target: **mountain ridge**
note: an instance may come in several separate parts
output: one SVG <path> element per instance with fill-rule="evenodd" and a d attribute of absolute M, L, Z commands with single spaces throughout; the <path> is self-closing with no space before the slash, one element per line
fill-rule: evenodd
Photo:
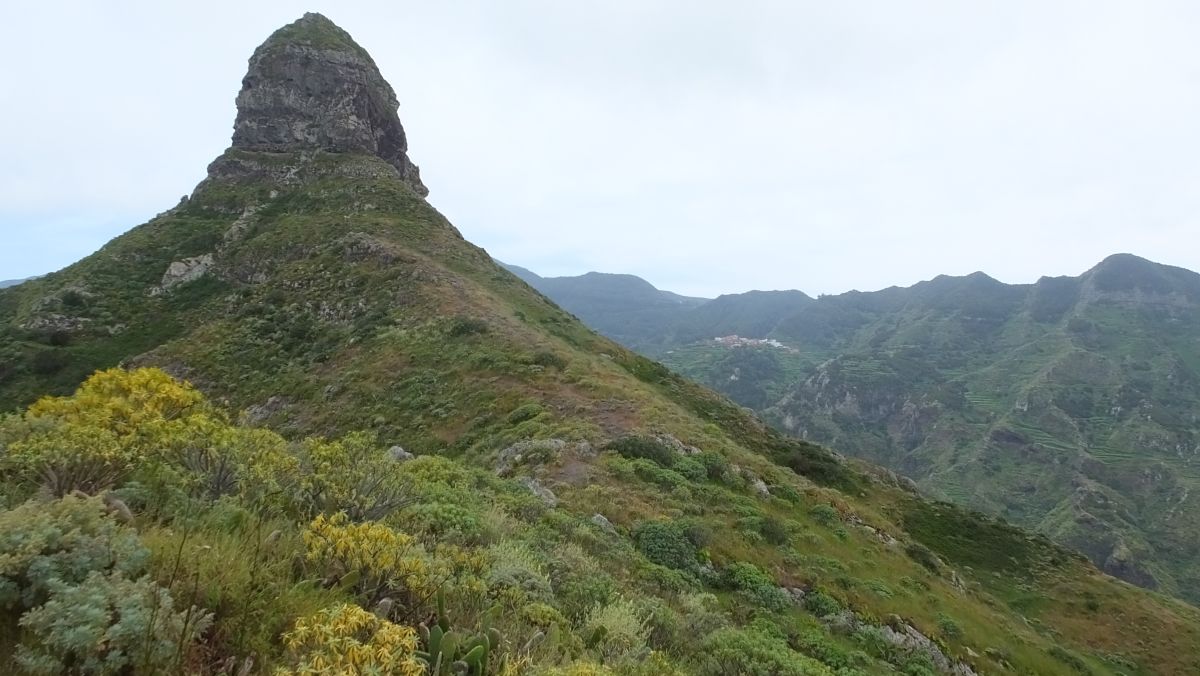
<path fill-rule="evenodd" d="M 775 425 L 801 437 L 829 444 L 915 477 L 923 489 L 1054 534 L 1058 540 L 1085 551 L 1097 564 L 1132 581 L 1185 594 L 1195 588 L 1198 547 L 1178 504 L 1163 504 L 1156 491 L 1185 502 L 1191 494 L 1190 459 L 1199 447 L 1187 406 L 1200 404 L 1194 385 L 1200 374 L 1200 273 L 1116 253 L 1075 277 L 1044 277 L 1031 284 L 1006 285 L 982 273 L 955 277 L 942 275 L 910 287 L 832 295 L 786 307 L 763 308 L 754 294 L 727 296 L 723 309 L 713 301 L 683 317 L 650 328 L 664 339 L 641 338 L 646 352 L 759 412 Z M 1058 454 L 1067 465 L 1055 465 L 1042 480 L 1026 479 L 1010 455 L 1025 447 Z M 731 351 L 704 341 L 734 333 L 750 338 L 777 339 L 792 350 Z M 1135 479 L 1139 470 L 1176 478 L 1147 488 Z M 1101 497 L 1120 508 L 1088 509 L 1075 501 Z M 1129 408 L 1144 407 L 1149 417 L 1139 422 Z M 974 464 L 1000 474 L 979 476 Z"/>
<path fill-rule="evenodd" d="M 427 200 L 389 117 L 362 119 L 355 111 L 395 111 L 366 59 L 346 33 L 308 15 L 263 43 L 302 62 L 267 64 L 266 98 L 238 97 L 248 111 L 278 110 L 250 126 L 283 146 L 248 147 L 243 134 L 211 166 L 189 198 L 61 271 L 0 292 L 0 410 L 32 407 L 0 424 L 4 535 L 64 511 L 92 509 L 90 520 L 144 543 L 147 573 L 138 583 L 193 605 L 211 629 L 184 655 L 185 631 L 167 652 L 180 664 L 219 674 L 237 666 L 284 672 L 395 657 L 408 673 L 426 673 L 419 660 L 470 660 L 538 674 L 1182 673 L 1200 667 L 1200 610 L 1129 586 L 1045 538 L 951 505 L 924 501 L 893 473 L 783 435 L 727 399 L 597 334 L 465 240 Z M 92 452 L 136 448 L 140 454 L 119 478 L 81 484 L 91 500 L 72 494 L 69 475 L 36 464 L 66 450 L 95 461 Z M 26 627 L 39 638 L 72 620 L 41 624 L 65 602 L 31 608 L 19 619 L 6 605 L 0 628 Z M 100 593 L 138 561 L 108 561 L 81 591 Z M 0 668 L 28 658 L 30 646 L 0 630 Z M 310 98 L 300 82 L 269 84 L 275 73 L 314 72 Z M 119 526 L 100 501 L 122 500 Z"/>

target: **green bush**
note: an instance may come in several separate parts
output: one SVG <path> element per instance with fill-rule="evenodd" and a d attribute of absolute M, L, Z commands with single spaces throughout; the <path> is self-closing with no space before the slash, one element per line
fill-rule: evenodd
<path fill-rule="evenodd" d="M 645 646 L 650 633 L 649 620 L 647 614 L 632 601 L 622 598 L 618 598 L 605 605 L 598 605 L 591 610 L 583 622 L 584 638 L 586 643 L 600 654 L 605 663 L 619 662 L 635 657 Z"/>
<path fill-rule="evenodd" d="M 533 356 L 532 363 L 535 365 L 547 368 L 555 368 L 561 370 L 567 367 L 567 360 L 555 353 L 548 351 L 539 351 Z"/>
<path fill-rule="evenodd" d="M 29 485 L 38 486 L 54 497 L 60 497 L 76 490 L 91 494 L 110 489 L 121 482 L 136 465 L 137 455 L 114 431 L 98 425 L 52 419 L 30 419 L 23 425 L 12 423 L 13 440 L 8 443 L 5 456 L 0 457 L 0 469 L 9 472 Z"/>
<path fill-rule="evenodd" d="M 693 482 L 702 482 L 709 478 L 706 467 L 697 460 L 691 457 L 679 455 L 671 466 L 671 469 Z"/>
<path fill-rule="evenodd" d="M 770 610 L 781 611 L 787 608 L 791 603 L 791 596 L 784 590 L 780 588 L 772 577 L 756 565 L 746 562 L 736 562 L 726 567 L 722 572 L 722 580 L 725 586 L 743 592 L 760 606 Z"/>
<path fill-rule="evenodd" d="M 527 546 L 515 541 L 503 541 L 487 549 L 491 563 L 491 568 L 488 574 L 488 582 L 493 586 L 520 590 L 531 598 L 545 601 L 553 599 L 551 582 L 544 569 L 542 559 Z"/>
<path fill-rule="evenodd" d="M 939 630 L 943 637 L 948 638 L 958 638 L 962 636 L 962 630 L 959 624 L 951 617 L 943 613 L 939 613 L 937 617 L 937 623 Z"/>
<path fill-rule="evenodd" d="M 839 515 L 836 509 L 831 505 L 822 503 L 814 506 L 809 510 L 809 514 L 812 519 L 818 523 L 825 526 L 831 526 L 838 521 Z"/>
<path fill-rule="evenodd" d="M 616 595 L 617 586 L 614 580 L 608 574 L 600 573 L 594 575 L 574 577 L 568 579 L 556 586 L 556 596 L 559 601 L 565 615 L 573 621 L 580 621 L 593 608 L 599 605 L 604 605 L 611 601 Z"/>
<path fill-rule="evenodd" d="M 807 610 L 818 617 L 824 617 L 837 614 L 842 611 L 842 605 L 835 599 L 822 591 L 814 589 L 804 596 L 804 605 Z"/>
<path fill-rule="evenodd" d="M 527 403 L 517 408 L 510 412 L 506 419 L 509 424 L 514 425 L 535 418 L 543 412 L 543 408 L 539 405 L 535 403 Z"/>
<path fill-rule="evenodd" d="M 913 560 L 935 574 L 939 573 L 941 566 L 939 559 L 930 549 L 919 543 L 914 542 L 905 546 L 905 553 Z"/>
<path fill-rule="evenodd" d="M 460 337 L 487 333 L 489 328 L 486 322 L 482 320 L 474 318 L 459 316 L 451 320 L 447 333 L 451 337 Z"/>
<path fill-rule="evenodd" d="M 739 531 L 755 540 L 764 540 L 769 543 L 778 546 L 785 545 L 791 537 L 785 524 L 774 517 L 758 515 L 754 516 L 744 517 L 738 520 L 737 524 Z"/>
<path fill-rule="evenodd" d="M 145 577 L 133 582 L 115 570 L 107 575 L 93 570 L 80 584 L 72 585 L 57 581 L 52 584 L 49 601 L 23 615 L 19 624 L 28 633 L 17 647 L 16 662 L 28 673 L 50 675 L 68 673 L 105 675 L 179 673 L 191 642 L 207 629 L 212 617 L 196 609 L 175 610 L 170 593 Z"/>
<path fill-rule="evenodd" d="M 676 454 L 667 446 L 653 438 L 636 436 L 628 436 L 613 441 L 604 447 L 604 450 L 612 450 L 624 457 L 631 459 L 643 458 L 654 462 L 664 467 L 670 467 L 673 463 Z"/>
<path fill-rule="evenodd" d="M 726 476 L 730 468 L 730 464 L 727 458 L 723 455 L 717 452 L 711 451 L 705 451 L 693 457 L 694 459 L 705 467 L 706 473 L 710 480 L 719 481 L 723 480 Z"/>
<path fill-rule="evenodd" d="M 648 459 L 638 458 L 630 462 L 635 475 L 642 480 L 650 482 L 667 489 L 673 489 L 685 486 L 688 482 L 684 476 L 671 469 L 666 468 Z"/>
<path fill-rule="evenodd" d="M 795 649 L 839 671 L 839 676 L 846 670 L 865 665 L 869 661 L 869 657 L 862 653 L 852 654 L 832 640 L 828 632 L 821 628 L 812 626 L 802 628 L 789 638 L 789 642 Z"/>
<path fill-rule="evenodd" d="M 11 510 L 0 512 L 0 608 L 27 609 L 42 605 L 53 587 L 81 583 L 90 573 L 113 571 L 128 577 L 134 577 L 144 572 L 150 552 L 142 545 L 134 531 L 119 524 L 108 515 L 100 498 L 67 497 L 48 503 L 31 501 Z"/>
<path fill-rule="evenodd" d="M 633 535 L 638 548 L 651 562 L 671 568 L 682 570 L 690 570 L 696 567 L 698 551 L 695 545 L 688 537 L 685 524 L 668 521 L 648 521 L 640 523 L 635 527 Z"/>
<path fill-rule="evenodd" d="M 309 517 L 324 513 L 329 515 L 343 510 L 352 521 L 376 521 L 414 501 L 412 483 L 406 475 L 407 466 L 422 461 L 418 458 L 403 464 L 397 462 L 378 446 L 373 436 L 365 433 L 354 433 L 335 441 L 308 439 L 299 446 L 300 480 L 296 496 L 300 513 Z"/>
<path fill-rule="evenodd" d="M 716 631 L 704 641 L 696 663 L 696 673 L 702 676 L 834 676 L 834 672 L 815 660 L 790 649 L 783 638 L 764 631 L 757 627 L 745 629 L 725 628 Z"/>

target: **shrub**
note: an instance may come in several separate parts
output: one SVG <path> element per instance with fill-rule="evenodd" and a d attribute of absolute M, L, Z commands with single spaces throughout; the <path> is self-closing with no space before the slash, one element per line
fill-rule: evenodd
<path fill-rule="evenodd" d="M 543 412 L 543 408 L 539 405 L 535 403 L 527 403 L 511 411 L 507 417 L 507 422 L 512 425 L 515 425 L 535 418 Z"/>
<path fill-rule="evenodd" d="M 696 672 L 702 676 L 834 676 L 832 671 L 813 659 L 791 650 L 782 638 L 756 628 L 741 629 L 725 628 L 716 631 L 705 640 L 698 659 Z"/>
<path fill-rule="evenodd" d="M 739 561 L 731 564 L 723 570 L 722 579 L 727 587 L 738 590 L 746 590 L 764 586 L 774 586 L 774 580 L 764 571 L 754 564 Z"/>
<path fill-rule="evenodd" d="M 191 415 L 181 419 L 151 423 L 143 426 L 140 436 L 143 444 L 154 446 L 157 456 L 184 471 L 183 483 L 192 496 L 215 500 L 225 496 L 238 496 L 249 504 L 262 506 L 270 497 L 292 492 L 297 481 L 298 461 L 288 452 L 286 442 L 277 434 L 268 430 L 235 427 L 207 415 Z"/>
<path fill-rule="evenodd" d="M 692 570 L 696 565 L 698 552 L 694 543 L 688 538 L 685 526 L 677 522 L 665 521 L 647 521 L 639 523 L 635 528 L 633 535 L 638 548 L 651 562 L 671 568 L 683 570 Z"/>
<path fill-rule="evenodd" d="M 492 563 L 488 578 L 489 582 L 496 586 L 518 589 L 531 597 L 548 600 L 552 598 L 550 578 L 545 573 L 541 559 L 528 547 L 518 542 L 507 540 L 494 545 L 487 550 Z"/>
<path fill-rule="evenodd" d="M 683 476 L 690 481 L 695 482 L 700 482 L 705 481 L 708 477 L 707 468 L 697 460 L 691 457 L 679 455 L 675 460 L 671 467 L 673 471 Z"/>
<path fill-rule="evenodd" d="M 790 605 L 791 597 L 787 592 L 778 587 L 773 578 L 756 565 L 746 562 L 735 562 L 726 567 L 722 573 L 722 582 L 728 587 L 743 592 L 761 606 L 769 609 L 778 611 L 786 608 Z"/>
<path fill-rule="evenodd" d="M 556 590 L 556 595 L 566 615 L 573 621 L 578 621 L 585 617 L 595 606 L 604 605 L 615 598 L 617 586 L 611 576 L 603 573 L 584 577 L 573 577 L 561 583 Z"/>
<path fill-rule="evenodd" d="M 112 369 L 94 374 L 71 397 L 46 397 L 31 405 L 26 414 L 6 424 L 8 452 L 5 464 L 10 471 L 28 481 L 39 483 L 53 495 L 60 496 L 75 490 L 93 493 L 118 485 L 133 468 L 144 460 L 143 425 L 170 420 L 205 410 L 206 406 L 201 395 L 188 385 L 178 382 L 158 369 L 141 369 L 134 371 Z"/>
<path fill-rule="evenodd" d="M 342 512 L 352 521 L 377 521 L 412 501 L 412 487 L 401 469 L 403 465 L 397 462 L 376 446 L 373 436 L 363 433 L 354 433 L 336 441 L 309 439 L 302 443 L 300 449 L 300 479 L 298 494 L 301 511 L 309 516 Z"/>
<path fill-rule="evenodd" d="M 399 592 L 407 608 L 431 597 L 436 588 L 425 553 L 412 537 L 376 522 L 350 523 L 344 513 L 340 513 L 330 517 L 320 515 L 310 523 L 303 536 L 308 560 L 317 563 L 326 576 L 336 581 L 354 580 L 354 590 L 363 595 L 369 606 L 388 595 Z"/>
<path fill-rule="evenodd" d="M 661 592 L 672 593 L 680 593 L 698 588 L 701 584 L 697 576 L 688 571 L 679 570 L 652 563 L 647 563 L 637 569 L 639 579 L 646 581 Z"/>
<path fill-rule="evenodd" d="M 738 519 L 737 526 L 743 535 L 754 541 L 764 540 L 774 545 L 785 545 L 790 537 L 786 526 L 779 520 L 769 516 L 750 516 Z"/>
<path fill-rule="evenodd" d="M 132 530 L 119 524 L 107 514 L 100 498 L 86 499 L 68 496 L 60 500 L 44 503 L 31 501 L 11 510 L 0 512 L 0 608 L 31 608 L 44 603 L 53 585 L 79 584 L 89 573 L 114 571 L 128 577 L 140 575 L 144 570 L 150 554 Z"/>
<path fill-rule="evenodd" d="M 803 499 L 801 493 L 791 486 L 786 484 L 774 484 L 770 488 L 772 495 L 793 504 L 797 504 L 801 503 Z"/>
<path fill-rule="evenodd" d="M 1084 660 L 1073 652 L 1058 645 L 1055 645 L 1048 649 L 1048 654 L 1072 669 L 1075 672 L 1083 674 L 1089 674 L 1093 673 Z"/>
<path fill-rule="evenodd" d="M 948 638 L 958 638 L 962 636 L 962 630 L 959 624 L 951 617 L 943 613 L 939 613 L 937 617 L 937 623 L 939 630 L 943 637 Z"/>
<path fill-rule="evenodd" d="M 664 488 L 672 489 L 684 486 L 687 482 L 684 476 L 671 469 L 665 468 L 650 460 L 640 458 L 632 460 L 631 465 L 636 476 L 641 479 L 655 484 Z"/>
<path fill-rule="evenodd" d="M 650 631 L 647 617 L 640 612 L 634 602 L 623 598 L 619 598 L 609 603 L 594 607 L 583 620 L 584 642 L 598 651 L 606 663 L 616 662 L 633 657 L 645 647 Z"/>
<path fill-rule="evenodd" d="M 276 676 L 328 673 L 364 674 L 369 673 L 392 674 L 396 676 L 425 676 L 425 666 L 416 658 L 417 636 L 412 629 L 383 620 L 355 605 L 344 604 L 323 610 L 312 616 L 298 620 L 294 629 L 283 636 L 290 655 L 290 666 L 276 670 Z"/>
<path fill-rule="evenodd" d="M 532 364 L 548 368 L 555 368 L 561 370 L 566 368 L 568 362 L 564 358 L 553 352 L 547 351 L 539 351 L 533 357 Z"/>
<path fill-rule="evenodd" d="M 440 539 L 456 539 L 460 541 L 475 542 L 483 537 L 483 524 L 479 514 L 467 507 L 455 503 L 439 502 L 421 502 L 413 505 L 404 510 L 402 520 L 405 526 L 415 533 L 431 536 Z"/>
<path fill-rule="evenodd" d="M 459 316 L 451 320 L 448 330 L 449 337 L 460 337 L 487 333 L 489 328 L 486 322 L 482 320 L 474 318 Z"/>
<path fill-rule="evenodd" d="M 933 573 L 937 574 L 940 570 L 941 564 L 937 556 L 930 549 L 919 543 L 913 542 L 905 546 L 905 553 L 912 559 Z"/>
<path fill-rule="evenodd" d="M 693 457 L 698 462 L 705 467 L 706 473 L 710 480 L 719 481 L 725 478 L 730 468 L 730 464 L 727 458 L 723 455 L 717 452 L 711 451 L 705 451 Z"/>
<path fill-rule="evenodd" d="M 147 368 L 130 371 L 111 369 L 98 372 L 86 380 L 72 397 L 49 397 L 41 399 L 29 408 L 28 416 L 32 418 L 51 418 L 73 423 L 90 423 L 107 428 L 122 436 L 136 432 L 143 423 L 158 420 L 174 420 L 189 413 L 204 411 L 206 407 L 203 396 L 190 385 L 176 380 L 160 369 Z"/>
<path fill-rule="evenodd" d="M 669 447 L 653 438 L 636 436 L 628 436 L 613 441 L 604 447 L 604 450 L 612 450 L 624 457 L 631 459 L 643 458 L 654 462 L 664 467 L 670 467 L 673 463 L 675 454 Z"/>
<path fill-rule="evenodd" d="M 853 668 L 859 664 L 869 661 L 869 657 L 861 653 L 856 656 L 852 654 L 833 641 L 826 631 L 817 627 L 803 627 L 788 642 L 797 650 L 829 666 L 839 670 L 839 676 L 843 674 L 841 670 Z"/>
<path fill-rule="evenodd" d="M 167 585 L 178 603 L 187 602 L 215 610 L 218 618 L 206 640 L 208 644 L 221 646 L 229 655 L 273 655 L 278 653 L 279 636 L 290 627 L 296 617 L 305 616 L 345 599 L 345 592 L 338 589 L 324 589 L 311 581 L 297 582 L 294 555 L 303 551 L 300 531 L 284 521 L 260 521 L 253 513 L 242 518 L 224 500 L 199 520 L 195 528 L 155 526 L 143 532 L 142 539 L 152 553 L 151 568 L 160 584 Z"/>
<path fill-rule="evenodd" d="M 56 373 L 66 367 L 70 360 L 70 354 L 61 349 L 48 349 L 38 350 L 34 355 L 31 362 L 31 369 L 35 374 L 48 376 Z"/>
<path fill-rule="evenodd" d="M 52 496 L 60 497 L 76 490 L 92 494 L 111 488 L 129 474 L 138 456 L 110 430 L 89 424 L 48 421 L 34 427 L 29 435 L 9 443 L 5 463 L 15 475 L 28 482 L 39 485 Z"/>
<path fill-rule="evenodd" d="M 805 608 L 818 617 L 825 617 L 837 614 L 842 611 L 842 606 L 836 599 L 821 591 L 815 589 L 804 595 L 804 604 Z"/>
<path fill-rule="evenodd" d="M 132 582 L 116 570 L 106 575 L 94 570 L 80 584 L 72 585 L 57 581 L 52 583 L 50 597 L 46 603 L 26 613 L 19 622 L 28 635 L 17 648 L 16 661 L 29 673 L 47 675 L 65 673 L 95 674 L 166 673 L 179 669 L 188 645 L 205 630 L 211 621 L 211 616 L 194 608 L 183 611 L 175 611 L 170 593 L 144 578 Z"/>
<path fill-rule="evenodd" d="M 822 503 L 814 506 L 809 510 L 809 514 L 812 519 L 818 523 L 825 526 L 830 526 L 839 520 L 839 515 L 836 509 L 831 505 Z"/>
<path fill-rule="evenodd" d="M 557 627 L 566 627 L 571 624 L 562 612 L 550 605 L 535 602 L 522 607 L 519 613 L 521 619 L 530 625 L 545 630 Z"/>

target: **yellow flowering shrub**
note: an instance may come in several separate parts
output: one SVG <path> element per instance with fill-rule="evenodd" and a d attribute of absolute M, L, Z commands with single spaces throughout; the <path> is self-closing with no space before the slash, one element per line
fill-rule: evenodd
<path fill-rule="evenodd" d="M 79 387 L 75 394 L 69 397 L 46 397 L 33 404 L 29 409 L 28 416 L 34 418 L 54 418 L 73 423 L 86 423 L 104 427 L 121 436 L 132 434 L 144 423 L 156 420 L 172 420 L 191 412 L 199 412 L 207 407 L 203 395 L 189 384 L 176 380 L 160 369 L 146 368 L 129 371 L 115 368 L 95 373 Z"/>
<path fill-rule="evenodd" d="M 372 604 L 393 591 L 406 607 L 422 602 L 433 596 L 439 584 L 432 573 L 426 552 L 414 538 L 377 522 L 351 523 L 343 512 L 329 517 L 320 515 L 310 523 L 303 535 L 308 560 L 321 566 L 329 577 L 340 579 L 350 576 L 358 577 L 354 587 Z"/>
<path fill-rule="evenodd" d="M 0 433 L 4 468 L 28 481 L 41 484 L 51 495 L 60 496 L 75 490 L 93 493 L 115 486 L 136 466 L 142 462 L 147 444 L 142 442 L 141 436 L 146 426 L 200 412 L 207 409 L 202 395 L 189 385 L 177 381 L 159 369 L 141 369 L 133 371 L 112 369 L 98 372 L 81 385 L 74 395 L 67 397 L 46 397 L 33 404 L 23 416 L 15 416 L 6 420 Z"/>
<path fill-rule="evenodd" d="M 82 423 L 52 421 L 25 427 L 23 435 L 18 435 L 6 444 L 3 459 L 3 467 L 26 481 L 41 485 L 51 496 L 60 497 L 78 489 L 91 495 L 116 485 L 132 468 L 139 457 L 134 451 L 109 429 Z"/>
<path fill-rule="evenodd" d="M 388 674 L 398 676 L 424 676 L 425 666 L 416 659 L 417 635 L 412 629 L 383 620 L 355 605 L 343 604 L 320 611 L 309 617 L 298 620 L 293 630 L 284 635 L 284 642 L 292 658 L 292 666 L 277 669 L 276 676 L 320 674 Z"/>

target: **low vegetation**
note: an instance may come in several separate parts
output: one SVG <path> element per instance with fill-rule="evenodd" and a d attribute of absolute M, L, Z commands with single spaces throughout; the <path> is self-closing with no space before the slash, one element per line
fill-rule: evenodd
<path fill-rule="evenodd" d="M 614 442 L 602 455 L 609 469 L 584 486 L 556 486 L 568 508 L 549 506 L 520 482 L 440 456 L 397 457 L 364 434 L 289 441 L 267 430 L 238 427 L 193 388 L 155 369 L 99 372 L 70 397 L 46 398 L 0 423 L 0 545 L 1 665 L 6 672 L 37 674 L 221 673 L 564 674 L 927 674 L 965 659 L 979 670 L 1054 673 L 1068 669 L 1096 673 L 1154 671 L 1153 663 L 1089 652 L 1013 621 L 983 586 L 934 569 L 963 564 L 1077 584 L 1087 568 L 1070 557 L 1033 564 L 1028 551 L 1055 551 L 1036 540 L 1017 548 L 999 525 L 994 540 L 1010 557 L 992 562 L 981 552 L 960 551 L 937 529 L 958 527 L 935 506 L 909 512 L 933 549 L 915 557 L 849 521 L 826 490 L 792 479 L 791 499 L 763 498 L 725 463 L 707 463 L 647 438 Z M 640 462 L 663 470 L 693 461 L 698 469 L 676 472 L 667 495 L 655 473 L 639 473 Z M 917 646 L 894 638 L 907 628 L 931 637 Z M 593 522 L 593 503 L 614 520 L 607 530 Z M 1111 596 L 1113 585 L 1096 579 L 1089 588 Z M 1041 612 L 1059 614 L 1051 594 Z"/>

